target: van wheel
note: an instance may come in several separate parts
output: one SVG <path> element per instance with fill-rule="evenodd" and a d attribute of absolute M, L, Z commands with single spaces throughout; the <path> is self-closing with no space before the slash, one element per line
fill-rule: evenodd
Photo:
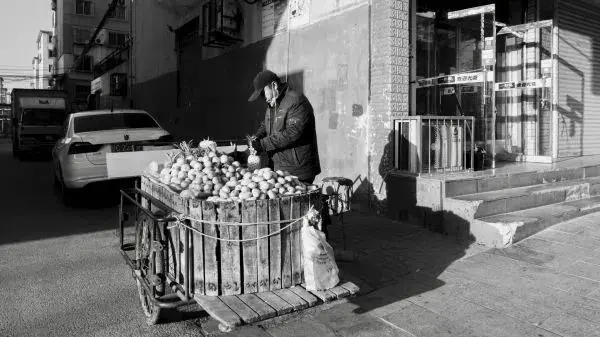
<path fill-rule="evenodd" d="M 17 146 L 16 142 L 13 141 L 12 148 L 12 153 L 13 157 L 18 158 L 22 157 L 21 156 L 21 154 Z"/>

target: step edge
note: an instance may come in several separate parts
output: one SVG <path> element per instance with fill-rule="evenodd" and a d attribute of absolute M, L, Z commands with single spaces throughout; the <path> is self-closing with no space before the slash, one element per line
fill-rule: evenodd
<path fill-rule="evenodd" d="M 498 248 L 504 248 L 536 234 L 552 226 L 562 222 L 570 220 L 590 214 L 600 212 L 600 197 L 591 198 L 576 200 L 578 201 L 595 199 L 593 204 L 586 207 L 579 208 L 569 205 L 572 209 L 568 209 L 560 213 L 560 216 L 554 216 L 551 218 L 537 218 L 533 221 L 519 220 L 519 216 L 515 217 L 515 221 L 500 222 L 502 221 L 488 221 L 493 219 L 480 218 L 472 220 L 472 224 L 477 226 L 480 232 L 496 230 L 500 234 L 500 238 L 480 240 L 479 242 L 491 247 Z M 533 226 L 538 226 L 535 230 L 528 233 L 518 229 L 523 228 L 529 223 Z M 564 204 L 571 204 L 577 201 L 570 201 L 568 202 L 554 204 L 552 205 Z M 522 216 L 522 219 L 535 219 L 532 217 Z M 523 212 L 523 210 L 519 211 L 504 213 L 505 214 Z M 549 207 L 550 205 L 545 205 L 535 208 Z M 494 217 L 490 215 L 488 218 Z"/>

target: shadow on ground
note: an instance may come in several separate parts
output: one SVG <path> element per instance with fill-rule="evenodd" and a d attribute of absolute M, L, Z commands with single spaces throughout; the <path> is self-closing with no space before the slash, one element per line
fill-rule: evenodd
<path fill-rule="evenodd" d="M 468 255 L 473 240 L 446 236 L 431 231 L 426 228 L 393 221 L 389 219 L 355 212 L 345 214 L 343 229 L 340 220 L 334 218 L 329 230 L 329 239 L 338 251 L 344 248 L 342 229 L 346 234 L 346 249 L 351 250 L 356 256 L 356 260 L 349 262 L 338 261 L 341 279 L 356 282 L 361 288 L 361 295 L 372 294 L 368 296 L 360 296 L 349 300 L 359 307 L 354 310 L 357 314 L 368 312 L 434 289 L 445 284 L 437 278 L 442 273 L 454 262 Z"/>

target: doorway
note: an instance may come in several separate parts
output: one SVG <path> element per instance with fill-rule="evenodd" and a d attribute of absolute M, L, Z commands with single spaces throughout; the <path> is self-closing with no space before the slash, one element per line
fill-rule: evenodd
<path fill-rule="evenodd" d="M 495 135 L 494 95 L 495 55 L 495 4 L 481 6 L 453 11 L 429 11 L 417 12 L 415 17 L 416 31 L 416 79 L 413 85 L 416 115 L 441 116 L 463 116 L 474 117 L 473 140 L 475 144 L 468 145 L 469 149 L 478 148 L 483 152 L 489 153 L 487 167 L 494 167 Z"/>
<path fill-rule="evenodd" d="M 500 27 L 497 36 L 496 71 L 495 77 L 496 133 L 497 156 L 499 160 L 518 161 L 548 161 L 552 155 L 553 134 L 552 130 L 553 74 L 553 25 L 552 20 L 547 20 L 514 26 Z"/>

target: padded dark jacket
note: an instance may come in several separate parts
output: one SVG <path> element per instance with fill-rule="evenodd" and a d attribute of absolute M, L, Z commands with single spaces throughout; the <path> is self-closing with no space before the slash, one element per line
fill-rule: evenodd
<path fill-rule="evenodd" d="M 267 152 L 275 170 L 285 170 L 296 176 L 301 180 L 313 178 L 321 172 L 317 143 L 315 120 L 313 109 L 307 98 L 302 94 L 292 90 L 285 86 L 282 95 L 275 108 L 267 108 L 264 121 L 259 128 L 256 134 L 261 146 Z"/>

